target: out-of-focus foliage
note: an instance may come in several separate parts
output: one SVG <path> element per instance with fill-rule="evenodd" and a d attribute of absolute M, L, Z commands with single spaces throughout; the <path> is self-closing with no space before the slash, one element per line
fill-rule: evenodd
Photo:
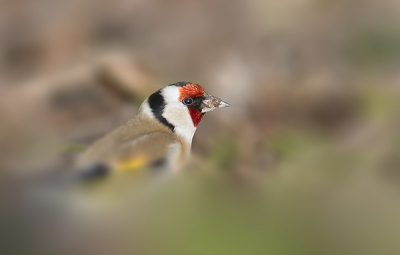
<path fill-rule="evenodd" d="M 400 254 L 400 189 L 400 1 L 337 1 L 265 1 L 261 0 L 235 1 L 151 0 L 37 1 L 2 1 L 0 5 L 0 254 L 295 254 Z M 180 174 L 155 178 L 138 175 L 118 176 L 83 185 L 70 177 L 74 160 L 85 147 L 135 114 L 141 102 L 152 92 L 165 85 L 183 80 L 199 83 L 208 91 L 231 103 L 232 107 L 207 114 L 194 137 L 192 160 Z"/>

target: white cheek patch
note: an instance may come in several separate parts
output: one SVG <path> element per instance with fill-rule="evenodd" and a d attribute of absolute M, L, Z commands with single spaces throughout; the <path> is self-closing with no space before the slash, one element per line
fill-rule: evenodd
<path fill-rule="evenodd" d="M 196 128 L 193 123 L 193 121 L 190 115 L 187 107 L 181 102 L 179 100 L 180 95 L 179 88 L 174 86 L 169 86 L 171 87 L 166 87 L 162 90 L 162 94 L 164 98 L 166 104 L 164 109 L 163 116 L 166 119 L 173 125 L 175 126 L 174 132 L 178 135 L 185 139 L 187 142 L 191 143 L 195 132 Z"/>
<path fill-rule="evenodd" d="M 168 87 L 164 87 L 161 92 L 162 92 L 163 97 L 166 103 L 172 103 L 179 102 L 180 92 L 179 93 L 179 88 L 175 86 L 166 86 Z"/>

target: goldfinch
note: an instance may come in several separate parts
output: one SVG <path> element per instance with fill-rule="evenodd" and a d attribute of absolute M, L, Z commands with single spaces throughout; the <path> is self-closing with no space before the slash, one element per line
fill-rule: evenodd
<path fill-rule="evenodd" d="M 78 167 L 85 178 L 102 175 L 112 172 L 134 171 L 140 169 L 165 169 L 169 171 L 176 171 L 189 157 L 193 137 L 197 128 L 205 113 L 216 109 L 230 106 L 229 104 L 205 92 L 200 85 L 188 82 L 179 82 L 164 87 L 150 95 L 141 105 L 137 114 L 123 125 L 97 141 L 84 152 L 79 159 Z"/>

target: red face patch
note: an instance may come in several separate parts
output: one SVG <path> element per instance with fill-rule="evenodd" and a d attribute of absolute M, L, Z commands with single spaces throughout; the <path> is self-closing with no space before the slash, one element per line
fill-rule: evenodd
<path fill-rule="evenodd" d="M 180 96 L 179 100 L 181 101 L 185 98 L 194 98 L 199 97 L 204 95 L 204 90 L 201 86 L 197 84 L 192 84 L 190 83 L 180 88 Z M 198 109 L 189 107 L 188 109 L 194 125 L 196 128 L 204 116 Z"/>
<path fill-rule="evenodd" d="M 193 98 L 201 96 L 204 94 L 204 90 L 200 85 L 196 84 L 190 84 L 190 83 L 180 88 L 180 97 L 179 99 L 180 101 L 184 99 L 185 98 Z"/>
<path fill-rule="evenodd" d="M 202 119 L 204 115 L 205 114 L 203 114 L 198 110 L 194 108 L 189 108 L 189 112 L 193 122 L 193 123 L 196 128 Z"/>

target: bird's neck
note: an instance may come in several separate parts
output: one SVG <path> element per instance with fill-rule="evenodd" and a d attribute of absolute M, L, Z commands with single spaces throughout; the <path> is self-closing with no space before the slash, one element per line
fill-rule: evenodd
<path fill-rule="evenodd" d="M 188 111 L 187 108 L 166 107 L 162 109 L 162 112 L 156 112 L 150 107 L 147 98 L 142 104 L 139 110 L 142 114 L 154 119 L 160 123 L 167 127 L 183 140 L 188 143 L 190 148 L 193 138 L 197 128 L 194 124 L 193 120 Z"/>

